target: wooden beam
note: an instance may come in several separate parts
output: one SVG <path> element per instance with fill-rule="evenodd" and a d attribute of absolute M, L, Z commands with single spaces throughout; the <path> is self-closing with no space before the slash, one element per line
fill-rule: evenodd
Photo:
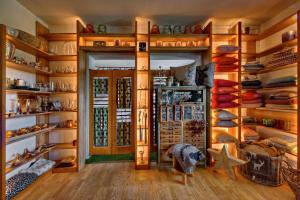
<path fill-rule="evenodd" d="M 297 147 L 299 150 L 300 146 L 300 138 L 299 134 L 300 132 L 299 128 L 300 120 L 300 110 L 298 106 L 297 115 Z M 299 53 L 300 47 L 300 43 L 299 39 L 298 40 L 297 42 L 298 56 L 297 60 L 298 58 L 297 65 L 298 63 L 297 70 L 297 80 L 299 84 L 300 76 L 300 72 L 299 68 L 300 64 L 300 51 Z M 297 14 L 297 36 L 298 37 L 296 38 L 300 38 L 300 11 L 298 11 Z M 300 169 L 300 152 L 298 152 L 297 155 L 297 168 Z M 297 85 L 297 92 L 299 92 L 300 90 L 300 86 L 298 83 Z M 297 98 L 297 104 L 299 107 L 300 103 L 300 98 Z"/>
<path fill-rule="evenodd" d="M 239 65 L 238 72 L 238 98 L 238 103 L 240 106 L 238 108 L 238 140 L 241 141 L 241 121 L 242 123 L 241 116 L 241 102 L 242 104 L 241 97 L 241 73 L 242 55 L 242 23 L 240 22 L 238 22 L 238 48 L 239 46 L 238 55 L 238 67 Z"/>
<path fill-rule="evenodd" d="M 1 150 L 0 157 L 1 162 L 0 167 L 1 178 L 0 185 L 0 200 L 5 200 L 6 182 L 6 177 L 5 172 L 6 164 L 5 166 L 6 160 L 6 146 L 5 142 L 6 138 L 5 130 L 6 132 L 5 121 L 6 100 L 5 98 L 6 92 L 5 94 L 6 86 L 6 35 L 6 28 L 5 26 L 1 24 L 0 27 L 0 57 L 0 78 L 1 82 L 0 87 L 0 103 L 1 107 L 0 120 L 0 146 Z"/>

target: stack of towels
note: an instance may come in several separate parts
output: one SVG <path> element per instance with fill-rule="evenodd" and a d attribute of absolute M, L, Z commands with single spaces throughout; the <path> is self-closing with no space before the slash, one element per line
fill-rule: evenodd
<path fill-rule="evenodd" d="M 258 80 L 257 76 L 253 75 L 246 75 L 248 76 L 244 76 L 244 79 L 241 84 L 242 84 L 242 89 L 260 89 L 262 86 L 261 87 L 262 83 L 260 80 Z"/>
<path fill-rule="evenodd" d="M 238 59 L 234 57 L 228 56 L 224 56 L 227 54 L 233 53 L 240 49 L 239 48 L 239 47 L 232 45 L 218 45 L 216 49 L 217 56 L 214 57 L 213 60 L 216 64 L 216 69 L 214 69 L 218 72 L 230 72 L 235 71 L 240 67 L 236 64 L 238 60 Z"/>
<path fill-rule="evenodd" d="M 258 141 L 259 139 L 259 134 L 254 130 L 246 127 L 242 127 L 242 130 L 241 130 L 244 141 Z"/>
<path fill-rule="evenodd" d="M 260 70 L 264 69 L 264 65 L 260 64 L 260 62 L 258 61 L 250 61 L 252 62 L 247 62 L 244 66 L 243 64 L 244 71 L 249 72 L 256 72 Z"/>
<path fill-rule="evenodd" d="M 242 93 L 242 107 L 245 108 L 255 108 L 262 107 L 263 104 L 262 95 L 255 92 L 244 92 L 246 93 Z"/>
<path fill-rule="evenodd" d="M 239 104 L 235 102 L 234 101 L 239 98 L 233 93 L 236 93 L 238 91 L 234 86 L 238 85 L 238 83 L 233 81 L 221 79 L 215 79 L 214 82 L 214 86 L 212 92 L 213 92 L 212 99 L 212 106 L 214 109 L 231 108 L 237 107 Z"/>
<path fill-rule="evenodd" d="M 295 48 L 287 48 L 273 54 L 272 55 L 270 61 L 268 63 L 268 67 L 272 68 L 286 65 L 294 63 L 298 62 L 297 61 L 297 52 Z"/>
<path fill-rule="evenodd" d="M 265 86 L 266 88 L 281 87 L 285 87 L 296 86 L 297 82 L 297 77 L 295 76 L 284 76 L 286 77 L 274 78 L 268 81 L 267 82 Z"/>
<path fill-rule="evenodd" d="M 276 109 L 297 109 L 297 94 L 296 92 L 286 91 L 280 91 L 273 94 L 271 94 L 265 102 L 266 102 L 266 107 Z"/>

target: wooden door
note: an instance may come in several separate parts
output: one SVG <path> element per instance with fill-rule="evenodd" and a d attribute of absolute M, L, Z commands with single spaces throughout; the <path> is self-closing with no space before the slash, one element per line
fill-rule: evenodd
<path fill-rule="evenodd" d="M 134 113 L 135 105 L 135 80 L 134 71 L 128 70 L 90 70 L 90 151 L 91 155 L 102 155 L 117 154 L 134 153 L 134 129 L 135 111 Z"/>

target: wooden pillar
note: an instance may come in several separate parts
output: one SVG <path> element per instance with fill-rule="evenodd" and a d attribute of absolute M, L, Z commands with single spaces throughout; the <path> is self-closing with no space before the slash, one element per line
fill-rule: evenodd
<path fill-rule="evenodd" d="M 299 68 L 300 64 L 300 52 L 299 54 L 300 48 L 300 44 L 299 40 L 300 36 L 300 11 L 298 11 L 296 15 L 297 19 L 296 24 L 297 22 L 297 39 L 298 37 L 297 44 L 297 52 L 298 56 L 297 67 L 297 82 L 298 82 L 297 87 L 297 91 L 299 94 L 300 88 L 299 82 L 300 78 L 300 72 Z M 297 157 L 297 168 L 300 169 L 300 154 L 299 150 L 300 146 L 300 134 L 299 136 L 300 130 L 299 132 L 300 116 L 299 118 L 300 111 L 299 107 L 300 103 L 300 98 L 297 98 L 297 103 L 298 107 L 297 112 L 297 146 L 298 150 Z"/>
<path fill-rule="evenodd" d="M 241 111 L 241 102 L 242 104 L 241 97 L 241 73 L 242 55 L 242 26 L 241 22 L 238 22 L 238 48 L 239 46 L 238 55 L 238 89 L 238 103 L 240 106 L 238 108 L 238 140 L 241 141 L 241 129 L 242 123 L 241 125 L 242 120 Z"/>

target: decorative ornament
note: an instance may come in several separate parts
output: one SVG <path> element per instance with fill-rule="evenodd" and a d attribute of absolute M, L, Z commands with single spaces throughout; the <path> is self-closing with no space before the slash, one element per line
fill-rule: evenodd
<path fill-rule="evenodd" d="M 233 167 L 246 164 L 247 162 L 243 160 L 236 158 L 233 157 L 229 154 L 227 145 L 223 145 L 223 147 L 221 151 L 215 149 L 209 148 L 208 151 L 215 161 L 215 164 L 213 168 L 215 170 L 222 168 L 224 168 L 226 172 L 232 179 L 236 179 L 236 175 Z"/>

